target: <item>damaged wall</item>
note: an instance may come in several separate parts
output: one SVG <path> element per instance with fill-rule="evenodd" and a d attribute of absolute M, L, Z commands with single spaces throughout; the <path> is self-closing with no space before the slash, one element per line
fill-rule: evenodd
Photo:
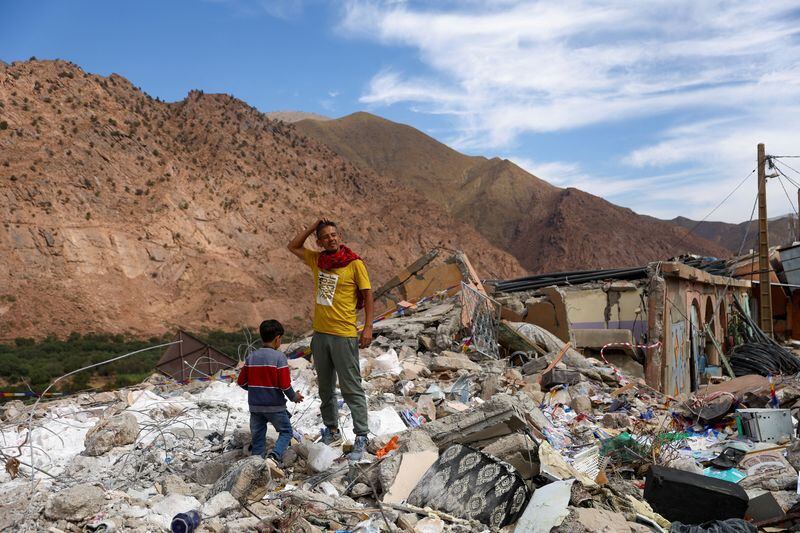
<path fill-rule="evenodd" d="M 662 263 L 661 268 L 664 280 L 663 287 L 663 305 L 650 294 L 651 306 L 663 306 L 663 326 L 656 320 L 649 321 L 650 342 L 662 341 L 660 353 L 653 352 L 649 354 L 646 375 L 648 384 L 673 396 L 696 390 L 705 379 L 701 374 L 701 357 L 705 357 L 706 365 L 720 366 L 720 356 L 712 339 L 705 334 L 706 323 L 719 345 L 725 348 L 726 334 L 731 312 L 730 305 L 735 295 L 740 301 L 745 301 L 750 289 L 750 282 L 712 275 L 705 272 L 679 263 Z M 718 299 L 727 285 L 725 301 L 718 305 Z M 658 285 L 651 276 L 651 290 Z M 660 375 L 656 372 L 660 368 Z"/>
<path fill-rule="evenodd" d="M 603 284 L 589 284 L 567 288 L 549 287 L 541 290 L 542 296 L 529 299 L 526 303 L 527 313 L 525 321 L 543 327 L 564 341 L 568 341 L 578 348 L 588 348 L 598 350 L 607 344 L 611 343 L 640 341 L 647 332 L 647 319 L 645 309 L 642 303 L 644 296 L 644 286 L 627 281 L 616 281 Z"/>

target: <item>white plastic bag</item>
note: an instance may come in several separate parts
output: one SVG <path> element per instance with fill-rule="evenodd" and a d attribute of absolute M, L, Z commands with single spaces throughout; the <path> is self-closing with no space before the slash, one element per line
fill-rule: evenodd
<path fill-rule="evenodd" d="M 322 443 L 308 443 L 308 464 L 313 471 L 319 473 L 329 470 L 332 466 L 334 461 L 342 455 L 342 451 L 331 447 Z"/>
<path fill-rule="evenodd" d="M 391 375 L 397 376 L 402 372 L 403 368 L 400 362 L 396 351 L 392 348 L 385 353 L 375 358 L 372 363 L 372 368 L 370 377 L 375 377 Z"/>

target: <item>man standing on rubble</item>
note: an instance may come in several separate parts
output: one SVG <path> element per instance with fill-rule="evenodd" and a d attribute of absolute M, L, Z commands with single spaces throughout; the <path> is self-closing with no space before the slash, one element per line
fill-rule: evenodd
<path fill-rule="evenodd" d="M 373 299 L 370 282 L 365 265 L 359 256 L 342 243 L 335 223 L 326 219 L 320 219 L 296 236 L 288 245 L 288 249 L 311 268 L 315 286 L 315 303 L 311 349 L 318 379 L 322 418 L 326 427 L 322 431 L 322 443 L 330 444 L 341 439 L 338 423 L 338 406 L 335 394 L 337 376 L 343 398 L 349 407 L 352 415 L 356 438 L 350 456 L 350 460 L 360 460 L 367 443 L 368 425 L 366 396 L 362 385 L 358 349 L 368 347 L 372 340 Z M 323 251 L 317 252 L 304 247 L 305 240 L 314 232 L 316 243 Z M 356 312 L 363 307 L 364 311 L 364 327 L 359 336 L 356 326 Z"/>

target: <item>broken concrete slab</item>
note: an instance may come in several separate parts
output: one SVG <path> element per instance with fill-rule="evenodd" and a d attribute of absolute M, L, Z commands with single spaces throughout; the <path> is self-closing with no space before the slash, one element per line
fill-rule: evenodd
<path fill-rule="evenodd" d="M 533 496 L 516 525 L 514 531 L 516 533 L 550 533 L 551 529 L 560 525 L 569 514 L 569 506 L 572 486 L 575 480 L 569 479 L 551 483 L 535 490 Z"/>
<path fill-rule="evenodd" d="M 135 416 L 131 413 L 126 412 L 99 421 L 96 426 L 89 430 L 86 434 L 84 441 L 84 454 L 91 456 L 99 456 L 109 451 L 115 447 L 130 444 L 134 442 L 139 432 L 139 425 Z"/>
<path fill-rule="evenodd" d="M 625 412 L 614 412 L 610 413 L 605 413 L 601 419 L 601 423 L 604 427 L 612 429 L 620 429 L 630 427 L 630 416 Z"/>
<path fill-rule="evenodd" d="M 71 522 L 80 522 L 99 512 L 105 503 L 105 493 L 103 489 L 91 484 L 79 484 L 54 494 L 48 499 L 44 510 L 45 516 L 53 520 L 65 520 Z"/>
<path fill-rule="evenodd" d="M 240 503 L 227 491 L 223 491 L 216 494 L 205 502 L 202 507 L 202 516 L 222 516 L 240 507 Z"/>
<path fill-rule="evenodd" d="M 483 452 L 506 462 L 515 467 L 524 479 L 530 479 L 535 476 L 539 475 L 540 467 L 538 456 L 538 445 L 526 435 L 521 433 L 516 433 L 501 438 L 482 449 Z"/>
<path fill-rule="evenodd" d="M 545 369 L 548 365 L 548 360 L 544 357 L 539 357 L 530 360 L 524 364 L 521 369 L 523 375 L 530 375 L 534 374 L 539 373 Z"/>
<path fill-rule="evenodd" d="M 194 481 L 202 485 L 209 485 L 214 483 L 236 462 L 245 456 L 245 452 L 241 449 L 237 449 L 226 452 L 214 459 L 201 463 L 192 474 Z"/>
<path fill-rule="evenodd" d="M 423 425 L 422 429 L 427 433 L 441 450 L 455 443 L 462 444 L 467 444 L 514 433 L 521 429 L 528 427 L 527 418 L 518 400 L 507 394 L 497 394 L 493 398 L 474 409 L 466 412 L 450 415 L 445 418 Z"/>
<path fill-rule="evenodd" d="M 593 412 L 591 399 L 587 396 L 583 395 L 578 395 L 574 397 L 570 403 L 573 410 L 578 413 L 587 413 L 591 414 Z"/>
<path fill-rule="evenodd" d="M 264 459 L 258 456 L 250 456 L 237 462 L 214 484 L 209 493 L 209 498 L 227 490 L 239 503 L 245 503 L 249 500 L 261 499 L 268 489 L 271 481 L 269 466 Z"/>
<path fill-rule="evenodd" d="M 482 367 L 465 356 L 446 351 L 442 354 L 448 354 L 433 357 L 430 369 L 436 371 L 461 370 L 467 370 L 473 372 L 478 372 L 482 371 Z"/>
<path fill-rule="evenodd" d="M 566 385 L 573 385 L 579 383 L 580 379 L 580 373 L 576 371 L 563 369 L 554 368 L 542 374 L 540 383 L 543 390 L 549 390 L 557 386 Z"/>
<path fill-rule="evenodd" d="M 620 513 L 616 513 L 608 510 L 595 508 L 575 508 L 576 521 L 588 531 L 600 533 L 630 533 L 630 529 L 624 515 Z"/>

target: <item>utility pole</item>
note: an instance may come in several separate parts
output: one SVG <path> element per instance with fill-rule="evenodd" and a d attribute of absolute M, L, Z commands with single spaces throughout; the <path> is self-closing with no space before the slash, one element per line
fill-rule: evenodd
<path fill-rule="evenodd" d="M 759 221 L 759 297 L 760 313 L 759 313 L 761 328 L 768 336 L 773 337 L 773 322 L 771 292 L 769 254 L 768 229 L 767 219 L 766 174 L 765 169 L 766 161 L 764 144 L 760 143 L 757 147 L 758 193 Z"/>

